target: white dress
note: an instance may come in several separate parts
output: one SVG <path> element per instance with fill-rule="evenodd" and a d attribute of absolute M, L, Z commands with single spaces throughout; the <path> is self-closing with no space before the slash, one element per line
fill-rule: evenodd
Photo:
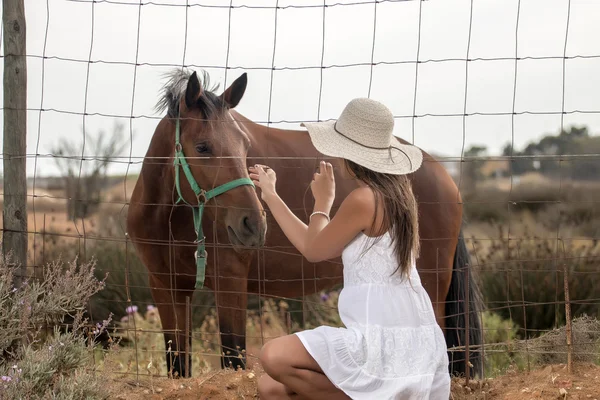
<path fill-rule="evenodd" d="M 450 381 L 446 343 L 441 329 L 436 322 L 431 300 L 422 285 L 414 261 L 410 273 L 410 280 L 401 279 L 399 273 L 392 275 L 397 266 L 396 258 L 392 250 L 390 234 L 384 234 L 376 244 L 369 243 L 374 239 L 361 233 L 343 250 L 342 257 L 344 268 L 344 286 L 338 299 L 338 310 L 345 327 L 322 326 L 296 333 L 305 347 L 334 385 L 343 391 L 352 399 L 415 399 L 448 400 L 450 395 Z"/>

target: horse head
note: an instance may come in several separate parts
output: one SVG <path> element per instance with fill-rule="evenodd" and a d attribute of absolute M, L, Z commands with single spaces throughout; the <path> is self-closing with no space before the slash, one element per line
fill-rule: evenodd
<path fill-rule="evenodd" d="M 233 118 L 229 110 L 237 106 L 244 94 L 247 83 L 247 74 L 240 75 L 220 96 L 207 88 L 208 77 L 205 73 L 202 85 L 196 73 L 179 72 L 179 90 L 174 94 L 177 78 L 167 90 L 167 99 L 170 92 L 173 103 L 172 117 L 176 124 L 175 163 L 174 172 L 179 194 L 182 200 L 191 205 L 198 205 L 209 202 L 217 207 L 206 206 L 203 214 L 211 220 L 217 220 L 227 232 L 228 238 L 235 250 L 239 251 L 246 247 L 255 247 L 264 245 L 266 233 L 266 217 L 254 187 L 249 180 L 246 158 L 250 143 L 249 136 Z M 177 169 L 189 164 L 189 169 L 183 173 Z M 179 162 L 177 156 L 179 150 Z"/>

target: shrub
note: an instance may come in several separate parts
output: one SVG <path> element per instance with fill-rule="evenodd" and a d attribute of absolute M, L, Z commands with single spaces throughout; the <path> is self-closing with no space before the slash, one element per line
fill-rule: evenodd
<path fill-rule="evenodd" d="M 574 362 L 593 363 L 600 363 L 600 320 L 584 315 L 572 320 L 571 332 L 572 344 L 572 354 Z M 527 351 L 533 353 L 537 362 L 543 364 L 550 364 L 567 363 L 567 353 L 566 326 L 562 326 L 547 333 L 526 343 L 522 343 L 520 351 L 523 353 Z"/>
<path fill-rule="evenodd" d="M 501 374 L 511 366 L 517 364 L 520 368 L 527 364 L 523 354 L 516 349 L 515 342 L 517 338 L 518 327 L 513 321 L 503 318 L 498 314 L 492 312 L 486 311 L 482 313 L 482 318 L 484 333 L 484 340 L 485 348 L 484 355 L 486 371 L 486 376 L 495 376 Z"/>
<path fill-rule="evenodd" d="M 504 318 L 513 320 L 520 328 L 519 337 L 532 336 L 565 324 L 564 297 L 564 276 L 563 269 L 565 265 L 569 275 L 569 287 L 572 313 L 573 317 L 585 314 L 596 317 L 600 314 L 597 304 L 589 299 L 600 299 L 600 247 L 595 241 L 587 240 L 583 244 L 576 241 L 562 241 L 534 235 L 526 228 L 524 234 L 515 239 L 508 240 L 503 228 L 499 227 L 499 237 L 492 240 L 487 250 L 478 255 L 482 293 L 487 307 Z"/>
<path fill-rule="evenodd" d="M 83 317 L 86 304 L 91 296 L 103 288 L 104 282 L 94 278 L 94 262 L 79 265 L 74 261 L 65 266 L 60 262 L 53 262 L 44 267 L 42 280 L 30 279 L 18 287 L 13 287 L 13 278 L 18 269 L 7 260 L 0 260 L 0 351 L 4 355 L 0 360 L 0 398 L 21 399 L 77 399 L 81 398 L 92 399 L 107 398 L 106 386 L 102 384 L 102 377 L 94 374 L 90 361 L 96 338 L 105 328 L 109 321 L 99 324 L 91 331 L 86 327 L 87 321 Z M 65 329 L 60 328 L 66 316 L 70 316 L 74 322 L 72 327 Z M 46 333 L 42 328 L 46 325 L 53 325 L 52 333 Z"/>

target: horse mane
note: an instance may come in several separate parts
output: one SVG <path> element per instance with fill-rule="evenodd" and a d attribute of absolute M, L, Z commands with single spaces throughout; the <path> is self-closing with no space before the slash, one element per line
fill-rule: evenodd
<path fill-rule="evenodd" d="M 167 79 L 162 88 L 163 95 L 155 105 L 155 111 L 162 114 L 166 109 L 168 117 L 173 118 L 178 116 L 180 102 L 186 91 L 188 81 L 193 72 L 185 68 L 178 68 L 162 75 Z M 198 105 L 206 118 L 208 118 L 222 108 L 224 104 L 220 97 L 212 93 L 220 87 L 217 84 L 210 88 L 210 76 L 205 70 L 201 70 L 201 79 L 199 75 L 199 79 L 202 89 L 202 93 L 198 101 Z"/>

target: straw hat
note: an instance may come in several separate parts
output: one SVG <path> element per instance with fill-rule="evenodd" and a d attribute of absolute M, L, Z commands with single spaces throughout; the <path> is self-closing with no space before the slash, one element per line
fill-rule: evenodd
<path fill-rule="evenodd" d="M 394 119 L 390 110 L 380 102 L 366 98 L 357 98 L 348 103 L 338 120 L 322 122 L 302 123 L 301 126 L 306 127 L 316 149 L 321 153 L 328 156 L 347 159 L 377 172 L 400 175 L 414 172 L 421 166 L 423 156 L 421 150 L 415 146 L 402 144 L 392 133 L 394 125 Z"/>

